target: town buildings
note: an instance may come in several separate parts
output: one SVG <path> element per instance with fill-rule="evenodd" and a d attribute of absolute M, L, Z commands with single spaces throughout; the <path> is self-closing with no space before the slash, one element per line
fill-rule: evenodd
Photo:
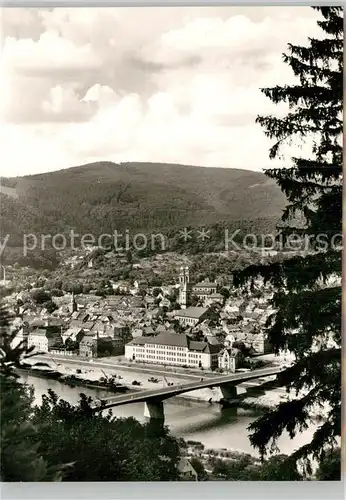
<path fill-rule="evenodd" d="M 244 358 L 240 350 L 236 348 L 226 347 L 219 352 L 218 359 L 218 368 L 225 371 L 234 373 L 240 365 Z"/>
<path fill-rule="evenodd" d="M 50 329 L 38 328 L 30 332 L 28 336 L 28 348 L 34 346 L 38 351 L 43 352 L 47 352 L 50 350 L 62 345 L 62 339 L 61 334 L 55 331 L 51 331 Z"/>
<path fill-rule="evenodd" d="M 210 344 L 208 342 L 192 340 L 190 336 L 184 333 L 180 334 L 173 332 L 164 332 L 155 336 L 135 338 L 125 346 L 125 358 L 130 361 L 170 365 L 183 366 L 194 368 L 212 369 L 217 367 L 218 363 L 219 346 Z"/>
<path fill-rule="evenodd" d="M 86 332 L 82 329 L 84 328 L 76 327 L 70 327 L 65 331 L 61 334 L 63 343 L 65 345 L 68 340 L 79 343 L 82 339 Z"/>
<path fill-rule="evenodd" d="M 92 335 L 85 335 L 81 341 L 79 345 L 79 355 L 84 358 L 93 358 L 97 356 L 97 339 Z"/>
<path fill-rule="evenodd" d="M 213 293 L 209 295 L 206 295 L 203 300 L 205 308 L 206 307 L 210 306 L 213 304 L 217 303 L 222 304 L 224 300 L 224 298 L 222 294 L 218 293 Z"/>
<path fill-rule="evenodd" d="M 182 309 L 184 309 L 187 307 L 188 301 L 190 297 L 190 293 L 191 287 L 190 283 L 189 268 L 187 267 L 181 267 L 180 269 L 179 280 L 179 303 Z"/>
<path fill-rule="evenodd" d="M 180 473 L 182 480 L 194 481 L 198 481 L 198 475 L 196 471 L 189 460 L 187 458 L 183 457 L 179 461 L 178 465 L 178 469 Z"/>
<path fill-rule="evenodd" d="M 70 350 L 84 357 L 100 355 L 97 349 L 97 341 L 110 339 L 112 355 L 125 355 L 130 360 L 194 367 L 218 367 L 228 371 L 234 371 L 239 361 L 239 355 L 234 355 L 236 346 L 240 342 L 255 355 L 271 352 L 271 347 L 266 340 L 265 329 L 266 320 L 274 311 L 270 305 L 271 292 L 266 290 L 261 286 L 256 295 L 245 297 L 236 290 L 231 290 L 231 297 L 227 300 L 218 292 L 219 280 L 212 282 L 207 279 L 198 283 L 192 283 L 188 266 L 180 269 L 179 284 L 156 286 L 149 286 L 145 280 L 139 277 L 136 283 L 120 281 L 113 284 L 120 294 L 102 297 L 91 294 L 66 294 L 61 297 L 53 297 L 59 308 L 52 314 L 48 314 L 44 307 L 30 302 L 30 293 L 21 293 L 21 305 L 16 318 L 19 333 L 17 342 L 24 341 L 32 345 L 36 345 L 39 350 Z M 55 346 L 53 339 L 44 339 L 39 330 L 54 327 L 60 333 L 62 344 L 60 348 Z M 162 333 L 181 339 L 185 338 L 184 345 L 165 346 L 159 342 Z M 177 289 L 182 310 L 173 310 L 170 306 L 175 303 Z M 146 288 L 146 297 L 131 294 L 133 289 L 142 289 Z M 194 307 L 188 305 L 191 297 L 197 297 L 199 305 Z M 172 328 L 180 332 L 184 330 L 183 334 L 173 333 Z M 18 294 L 14 299 L 14 307 L 18 298 Z"/>
<path fill-rule="evenodd" d="M 210 295 L 212 294 L 216 294 L 218 289 L 218 285 L 214 282 L 210 282 L 209 280 L 205 280 L 205 281 L 193 285 L 192 290 L 194 295 L 201 299 L 206 298 Z"/>
<path fill-rule="evenodd" d="M 182 326 L 193 326 L 202 321 L 207 317 L 208 312 L 208 308 L 198 307 L 190 307 L 185 309 L 179 310 L 175 313 L 175 318 L 178 319 Z"/>
<path fill-rule="evenodd" d="M 207 278 L 205 281 L 194 284 L 191 282 L 189 268 L 188 266 L 183 266 L 180 268 L 179 279 L 179 297 L 178 301 L 182 309 L 185 309 L 189 304 L 191 300 L 192 295 L 203 301 L 208 300 L 210 304 L 214 301 L 222 300 L 223 297 L 217 293 L 219 287 L 216 282 L 210 282 Z"/>
<path fill-rule="evenodd" d="M 121 322 L 114 324 L 114 336 L 118 336 L 128 341 L 131 339 L 131 335 L 129 326 L 123 323 L 119 323 Z"/>

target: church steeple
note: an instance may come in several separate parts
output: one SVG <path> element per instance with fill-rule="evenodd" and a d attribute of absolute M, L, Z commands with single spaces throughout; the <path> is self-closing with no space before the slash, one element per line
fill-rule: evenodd
<path fill-rule="evenodd" d="M 182 309 L 186 309 L 188 301 L 189 295 L 189 291 L 190 287 L 189 284 L 190 278 L 189 273 L 189 269 L 187 266 L 183 266 L 180 268 L 179 281 L 180 286 L 179 291 L 179 303 Z"/>
<path fill-rule="evenodd" d="M 72 290 L 71 307 L 71 313 L 76 312 L 77 310 L 77 304 L 75 298 L 74 291 Z"/>

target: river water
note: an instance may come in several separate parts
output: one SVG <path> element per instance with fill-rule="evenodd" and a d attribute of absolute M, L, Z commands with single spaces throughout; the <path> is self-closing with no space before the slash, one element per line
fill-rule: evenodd
<path fill-rule="evenodd" d="M 172 398 L 164 402 L 165 416 L 165 423 L 170 429 L 173 435 L 189 440 L 200 441 L 208 448 L 226 448 L 256 455 L 256 451 L 252 448 L 248 436 L 247 426 L 259 416 L 259 411 L 236 409 L 225 409 L 221 411 L 218 404 L 209 405 L 204 402 L 192 401 L 180 398 Z M 110 394 L 106 391 L 79 387 L 73 388 L 55 381 L 24 374 L 21 379 L 34 387 L 36 403 L 40 403 L 42 395 L 50 388 L 56 392 L 58 396 L 73 404 L 77 403 L 82 392 L 88 396 L 101 398 Z M 283 434 L 279 440 L 278 445 L 281 453 L 290 454 L 297 448 L 310 441 L 315 426 L 311 425 L 307 431 L 299 434 L 292 441 L 287 434 Z M 138 403 L 113 408 L 113 415 L 120 417 L 133 417 L 141 422 L 145 422 L 144 413 L 144 403 Z"/>

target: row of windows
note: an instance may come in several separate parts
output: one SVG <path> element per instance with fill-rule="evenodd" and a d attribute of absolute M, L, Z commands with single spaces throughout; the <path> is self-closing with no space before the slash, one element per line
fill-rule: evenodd
<path fill-rule="evenodd" d="M 48 347 L 48 342 L 42 341 L 44 342 L 30 342 L 29 340 L 28 344 L 29 348 L 30 346 L 43 347 Z"/>
<path fill-rule="evenodd" d="M 187 351 L 186 347 L 166 346 L 150 344 L 151 345 L 139 346 L 135 346 L 133 347 L 134 351 L 139 350 L 137 351 L 142 351 L 147 350 L 147 352 L 152 352 L 165 351 L 163 352 L 170 351 L 177 351 L 182 352 Z"/>
<path fill-rule="evenodd" d="M 166 353 L 162 351 L 147 350 L 145 351 L 134 352 L 139 356 L 141 352 L 143 355 L 147 354 L 148 356 L 151 355 L 161 356 L 168 355 L 172 356 L 172 358 L 182 359 L 186 359 L 187 353 L 170 353 Z M 188 353 L 188 357 L 191 358 L 201 359 L 202 355 L 200 354 L 192 353 Z"/>
<path fill-rule="evenodd" d="M 190 324 L 194 324 L 198 321 L 197 319 L 189 318 L 183 318 L 183 321 L 186 325 L 186 323 Z"/>
<path fill-rule="evenodd" d="M 169 356 L 167 357 L 165 356 L 153 355 L 137 354 L 136 357 L 139 358 L 144 359 L 148 359 L 164 361 L 172 361 L 178 363 L 185 363 L 186 361 L 186 359 L 182 357 L 174 357 L 174 358 Z"/>
<path fill-rule="evenodd" d="M 137 353 L 136 358 L 144 360 L 160 361 L 165 362 L 172 362 L 176 364 L 185 364 L 186 360 L 182 358 L 177 358 L 169 356 L 166 357 L 164 356 L 147 355 L 143 354 L 138 354 Z M 197 359 L 189 359 L 187 364 L 199 364 L 200 361 Z"/>
<path fill-rule="evenodd" d="M 189 359 L 189 364 L 197 364 L 201 361 L 200 360 L 196 359 Z"/>
<path fill-rule="evenodd" d="M 186 362 L 187 358 L 184 356 L 164 356 L 149 354 L 147 354 L 139 353 L 135 356 L 139 358 L 143 358 L 147 357 L 151 359 L 155 358 L 165 360 L 165 359 L 170 360 L 181 362 Z M 190 362 L 194 362 L 200 360 L 201 360 L 201 355 L 197 355 L 193 356 L 189 356 L 188 361 Z"/>
<path fill-rule="evenodd" d="M 160 355 L 170 355 L 175 357 L 175 356 L 184 358 L 188 355 L 191 358 L 197 358 L 201 359 L 202 355 L 198 353 L 184 352 L 179 352 L 181 351 L 175 352 L 168 352 L 161 350 L 157 350 L 141 348 L 134 348 L 134 352 L 139 355 L 139 353 L 153 354 Z M 212 358 L 217 358 L 217 353 L 216 355 L 212 355 Z"/>

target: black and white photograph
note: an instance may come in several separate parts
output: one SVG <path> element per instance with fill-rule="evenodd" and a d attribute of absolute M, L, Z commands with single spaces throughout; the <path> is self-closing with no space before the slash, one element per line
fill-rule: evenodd
<path fill-rule="evenodd" d="M 341 481 L 342 333 L 343 71 L 344 23 L 343 7 L 278 6 L 1 8 L 1 42 L 0 323 L 1 482 L 100 482 Z"/>

